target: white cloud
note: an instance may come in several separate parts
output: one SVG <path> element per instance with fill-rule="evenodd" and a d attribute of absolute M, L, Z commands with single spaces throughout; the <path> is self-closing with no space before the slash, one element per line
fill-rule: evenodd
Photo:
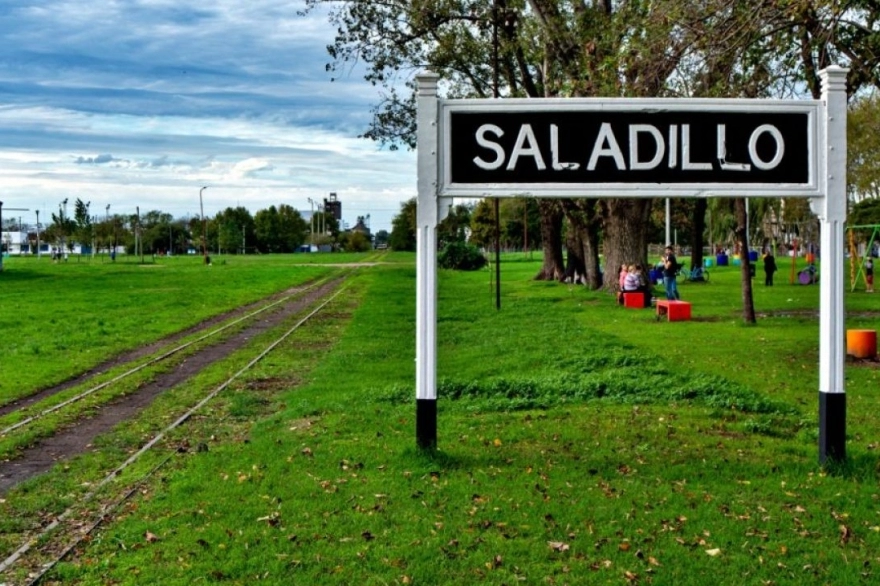
<path fill-rule="evenodd" d="M 303 3 L 280 0 L 221 0 L 193 6 L 174 0 L 150 0 L 79 2 L 69 0 L 21 0 L 6 8 L 0 27 L 0 167 L 5 206 L 50 210 L 67 196 L 111 205 L 114 212 L 131 213 L 135 206 L 178 214 L 194 213 L 200 185 L 210 185 L 205 204 L 207 214 L 238 204 L 255 211 L 282 202 L 304 210 L 308 200 L 335 191 L 342 202 L 344 219 L 353 224 L 357 215 L 370 214 L 375 229 L 390 229 L 390 219 L 415 192 L 415 155 L 408 152 L 380 152 L 374 144 L 355 137 L 366 129 L 371 105 L 378 101 L 376 90 L 354 76 L 332 83 L 324 67 L 329 58 L 324 51 L 334 32 L 323 14 L 297 15 Z"/>

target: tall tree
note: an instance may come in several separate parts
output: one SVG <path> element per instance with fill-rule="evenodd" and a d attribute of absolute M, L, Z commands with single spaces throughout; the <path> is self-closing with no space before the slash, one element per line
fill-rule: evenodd
<path fill-rule="evenodd" d="M 308 8 L 330 4 L 330 21 L 337 26 L 337 37 L 329 49 L 334 72 L 353 62 L 366 63 L 366 80 L 385 89 L 385 97 L 374 111 L 373 122 L 363 135 L 392 146 L 415 144 L 415 104 L 412 85 L 401 77 L 418 68 L 429 67 L 441 75 L 450 97 L 512 97 L 657 96 L 667 93 L 670 81 L 683 63 L 708 66 L 694 54 L 711 43 L 716 20 L 726 13 L 744 14 L 732 0 L 710 0 L 694 3 L 666 0 L 650 2 L 600 0 L 571 2 L 558 0 L 403 0 L 334 2 L 330 0 L 306 0 Z M 646 242 L 646 217 L 653 203 L 648 198 L 631 201 L 609 200 L 599 208 L 599 222 L 578 228 L 585 234 L 604 225 L 606 266 L 645 257 Z M 558 280 L 563 272 L 561 248 L 559 205 L 541 202 L 544 261 L 539 277 Z M 616 278 L 610 271 L 605 277 L 607 286 L 613 286 Z M 753 21 L 739 19 L 741 27 Z"/>
<path fill-rule="evenodd" d="M 392 218 L 392 230 L 388 242 L 389 245 L 392 249 L 402 251 L 414 251 L 416 247 L 416 232 L 417 220 L 416 216 L 417 204 L 416 198 L 412 198 L 401 204 L 401 209 L 399 213 Z"/>
<path fill-rule="evenodd" d="M 586 285 L 591 289 L 599 289 L 602 285 L 602 274 L 599 259 L 599 202 L 592 199 L 562 200 L 564 212 L 569 221 L 571 232 L 575 234 L 568 246 L 568 254 L 572 254 L 572 246 L 578 246 L 575 257 L 579 259 Z"/>
<path fill-rule="evenodd" d="M 52 213 L 52 217 L 53 225 L 50 227 L 50 231 L 57 241 L 59 252 L 63 253 L 66 245 L 71 248 L 73 244 L 72 238 L 76 229 L 76 223 L 67 213 L 66 206 L 68 199 L 65 199 L 63 203 L 59 208 L 58 214 Z"/>
<path fill-rule="evenodd" d="M 78 198 L 75 203 L 74 211 L 75 229 L 75 237 L 81 246 L 91 246 L 93 239 L 93 225 L 92 218 L 89 213 L 90 202 L 84 202 Z"/>
<path fill-rule="evenodd" d="M 285 203 L 277 207 L 273 205 L 267 209 L 258 211 L 254 217 L 254 229 L 255 245 L 259 251 L 279 253 L 296 251 L 298 247 L 306 241 L 309 225 L 297 210 Z"/>
<path fill-rule="evenodd" d="M 329 50 L 331 71 L 346 69 L 352 62 L 366 64 L 365 78 L 385 92 L 364 135 L 392 146 L 415 144 L 415 101 L 410 76 L 418 68 L 430 67 L 442 76 L 449 97 L 603 97 L 649 97 L 670 95 L 708 97 L 777 97 L 790 95 L 805 84 L 818 97 L 818 70 L 834 63 L 850 64 L 850 89 L 877 82 L 880 37 L 875 30 L 880 8 L 873 0 L 807 0 L 744 2 L 737 0 L 704 0 L 700 2 L 613 0 L 386 0 L 380 3 L 369 0 L 305 0 L 309 9 L 322 5 L 331 6 L 330 19 L 339 32 Z M 631 201 L 607 200 L 599 209 L 607 267 L 645 257 L 646 219 L 653 204 L 649 198 Z M 558 278 L 561 273 L 561 237 L 547 233 L 543 239 L 545 262 L 542 278 Z M 543 204 L 542 231 L 555 230 L 554 205 Z M 605 271 L 605 286 L 615 286 L 613 271 Z"/>
<path fill-rule="evenodd" d="M 239 206 L 235 208 L 229 207 L 216 215 L 214 221 L 217 228 L 217 242 L 220 250 L 233 254 L 244 253 L 249 245 L 254 241 L 254 219 L 246 208 Z"/>
<path fill-rule="evenodd" d="M 851 196 L 856 202 L 866 198 L 880 198 L 880 98 L 875 94 L 857 100 L 851 104 L 848 112 L 847 153 L 848 170 L 847 181 Z"/>
<path fill-rule="evenodd" d="M 745 198 L 736 198 L 734 202 L 735 214 L 737 222 L 736 232 L 736 237 L 741 253 L 741 273 L 743 309 L 743 320 L 747 323 L 754 324 L 756 320 L 752 291 L 752 272 L 748 251 L 748 246 L 746 234 L 747 215 L 745 207 Z"/>
<path fill-rule="evenodd" d="M 438 227 L 438 239 L 441 245 L 451 242 L 465 242 L 470 231 L 471 215 L 472 206 L 468 204 L 459 204 L 452 207 L 447 215 Z"/>

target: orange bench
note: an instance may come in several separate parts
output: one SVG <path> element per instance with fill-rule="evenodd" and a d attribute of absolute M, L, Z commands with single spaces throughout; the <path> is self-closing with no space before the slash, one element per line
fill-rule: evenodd
<path fill-rule="evenodd" d="M 691 319 L 691 303 L 683 301 L 658 299 L 656 305 L 656 315 L 658 320 L 665 316 L 667 317 L 668 321 L 685 321 Z"/>

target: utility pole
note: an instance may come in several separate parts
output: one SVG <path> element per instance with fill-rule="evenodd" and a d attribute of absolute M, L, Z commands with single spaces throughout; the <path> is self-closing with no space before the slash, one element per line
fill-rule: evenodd
<path fill-rule="evenodd" d="M 105 223 L 107 227 L 108 231 L 109 229 L 109 214 L 110 204 L 107 204 L 105 208 Z M 107 233 L 107 238 L 109 242 L 109 233 Z M 109 243 L 108 243 L 107 247 L 109 253 L 109 247 L 110 249 Z"/>
<path fill-rule="evenodd" d="M 37 257 L 41 259 L 41 254 L 40 231 L 39 210 L 36 210 L 36 225 L 37 247 Z"/>
<path fill-rule="evenodd" d="M 144 261 L 143 256 L 143 251 L 141 235 L 141 225 L 139 213 L 139 206 L 136 206 L 136 212 L 137 216 L 136 221 L 136 229 L 135 233 L 136 239 L 136 248 L 135 253 L 138 254 L 138 248 L 140 249 L 141 263 L 142 265 Z"/>
<path fill-rule="evenodd" d="M 60 248 L 58 257 L 59 261 L 65 257 L 65 246 L 66 214 L 66 209 L 68 198 L 65 198 L 59 205 L 59 210 L 61 233 Z"/>
<path fill-rule="evenodd" d="M 314 247 L 315 240 L 314 237 L 315 223 L 315 219 L 314 212 L 315 214 L 314 200 L 311 198 L 307 198 L 311 206 L 310 225 L 310 248 L 309 252 L 311 252 Z"/>
<path fill-rule="evenodd" d="M 199 193 L 201 214 L 202 220 L 202 248 L 203 252 L 204 264 L 208 265 L 208 259 L 206 243 L 206 220 L 204 215 L 203 200 L 202 194 L 205 189 L 207 189 L 207 186 L 205 186 L 200 189 Z"/>

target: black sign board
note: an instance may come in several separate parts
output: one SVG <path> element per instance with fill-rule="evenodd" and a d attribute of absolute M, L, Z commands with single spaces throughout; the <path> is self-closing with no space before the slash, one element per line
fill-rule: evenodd
<path fill-rule="evenodd" d="M 448 113 L 447 182 L 458 185 L 491 184 L 721 184 L 808 185 L 814 180 L 811 164 L 811 146 L 815 133 L 808 111 L 762 110 L 755 107 L 753 111 L 658 110 L 610 111 L 601 109 L 518 111 L 468 109 L 452 110 Z"/>

